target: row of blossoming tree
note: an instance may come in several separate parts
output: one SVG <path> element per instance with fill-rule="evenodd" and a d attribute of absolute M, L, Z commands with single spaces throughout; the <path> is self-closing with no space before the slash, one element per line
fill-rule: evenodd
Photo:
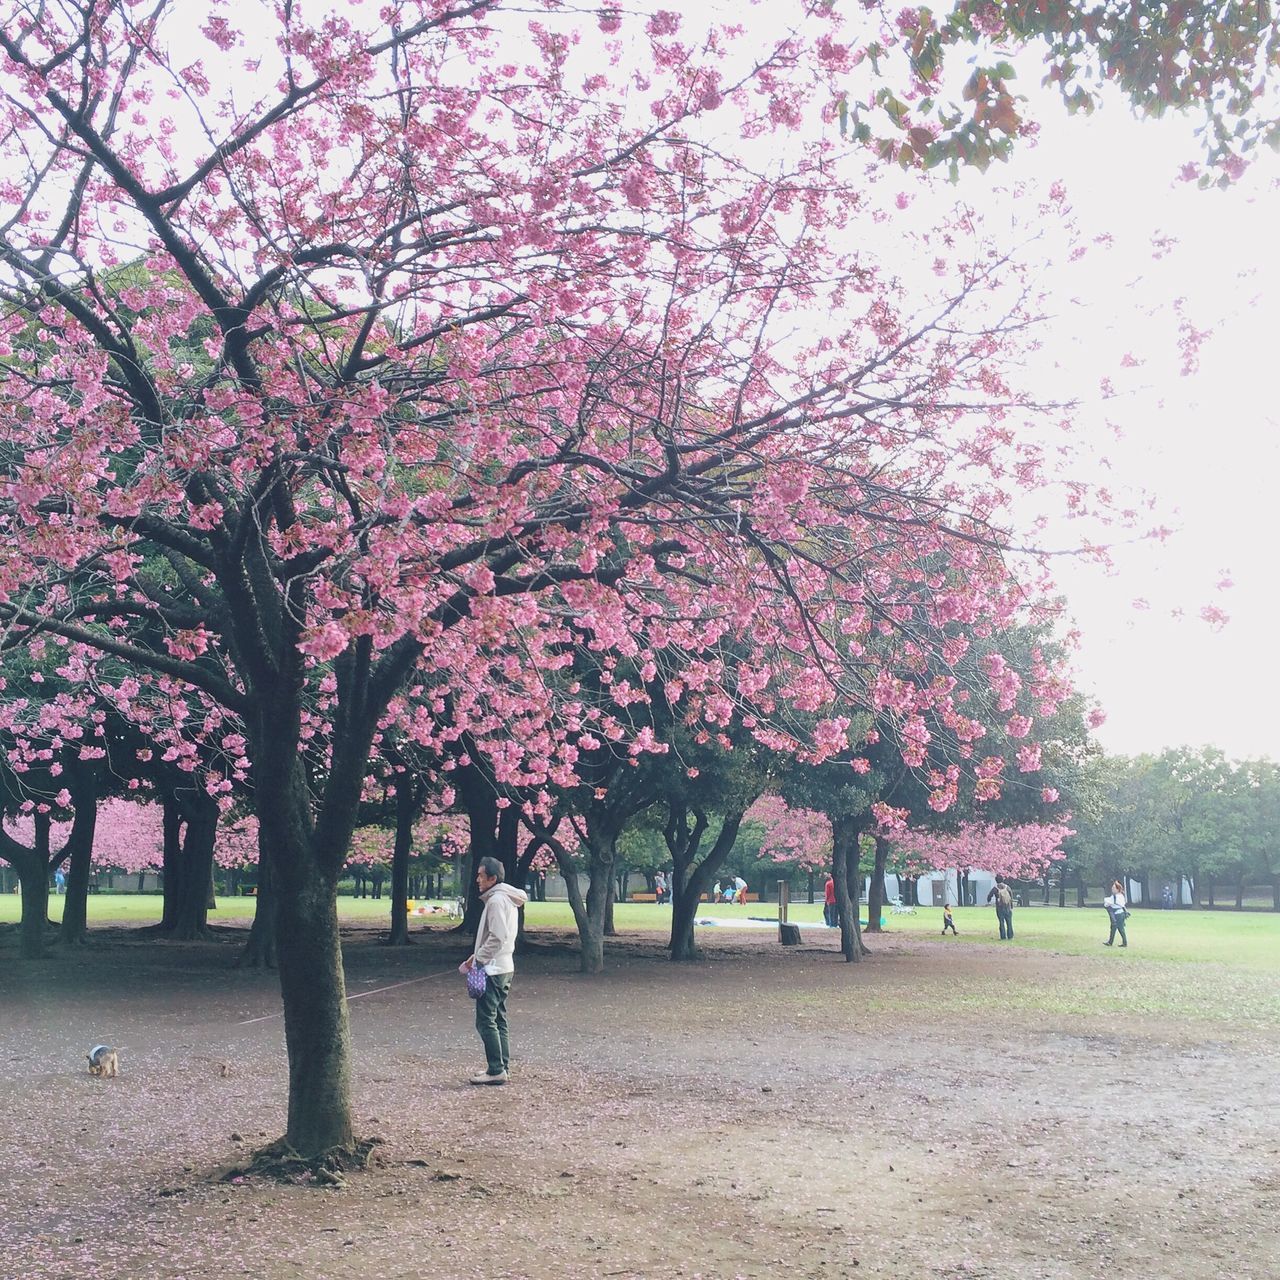
<path fill-rule="evenodd" d="M 648 758 L 670 752 L 653 721 L 670 721 L 693 749 L 759 749 L 854 779 L 880 767 L 864 749 L 893 750 L 941 812 L 965 789 L 994 799 L 1007 775 L 1034 770 L 1033 717 L 1053 714 L 1068 692 L 1060 669 L 1031 651 L 1019 670 L 1003 667 L 997 637 L 1032 617 L 1044 585 L 1030 560 L 1012 558 L 1011 495 L 1068 482 L 1074 510 L 1097 509 L 1061 446 L 1066 415 L 1021 383 L 1041 304 L 1024 262 L 988 242 L 970 213 L 878 254 L 864 233 L 895 210 L 886 168 L 989 161 L 1027 131 L 992 45 L 1044 37 L 1063 92 L 1087 99 L 1076 35 L 1048 10 L 963 4 L 945 18 L 797 2 L 782 26 L 709 24 L 687 34 L 673 11 L 604 9 L 592 23 L 552 2 L 412 0 L 375 11 L 357 4 L 203 7 L 82 0 L 37 6 L 11 0 L 0 13 L 3 95 L 0 360 L 0 621 L 6 653 L 26 655 L 6 711 L 17 791 L 127 750 L 200 779 L 183 822 L 206 852 L 213 812 L 247 795 L 258 824 L 262 924 L 278 957 L 290 1074 L 286 1143 L 308 1158 L 353 1150 L 350 1038 L 334 895 L 369 788 L 388 776 L 466 792 L 473 849 L 511 839 L 568 858 L 570 833 L 603 869 Z M 1259 136 L 1236 81 L 1264 46 L 1230 5 L 1211 16 L 1234 40 L 1151 61 L 1119 22 L 1092 20 L 1099 69 L 1141 100 L 1209 96 L 1219 163 Z M 593 876 L 579 912 L 588 964 L 596 959 L 608 876 Z M 91 846 L 89 781 L 67 782 L 76 851 Z M 951 90 L 946 67 L 957 43 L 991 63 Z M 847 867 L 856 797 L 852 785 L 836 831 L 836 868 Z M 693 805 L 670 819 L 677 845 L 701 838 Z M 36 803 L 32 839 L 47 852 L 49 811 Z M 984 685 L 953 674 L 975 661 Z"/>

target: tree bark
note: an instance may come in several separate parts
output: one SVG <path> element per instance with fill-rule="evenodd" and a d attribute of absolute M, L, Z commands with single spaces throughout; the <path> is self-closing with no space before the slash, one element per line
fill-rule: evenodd
<path fill-rule="evenodd" d="M 409 861 L 412 849 L 412 825 L 418 808 L 414 785 L 407 773 L 401 773 L 396 780 L 396 829 L 391 868 L 391 916 L 388 945 L 395 946 L 408 945 L 411 941 L 408 928 L 408 897 Z"/>
<path fill-rule="evenodd" d="M 182 813 L 173 795 L 165 795 L 162 804 L 162 821 L 163 841 L 161 886 L 162 890 L 162 917 L 157 931 L 166 936 L 172 933 L 177 921 L 182 871 Z"/>
<path fill-rule="evenodd" d="M 305 853 L 291 875 L 287 890 L 276 895 L 276 938 L 289 1068 L 289 1097 L 286 1142 L 304 1158 L 311 1159 L 335 1148 L 350 1149 L 355 1142 L 350 1097 L 350 1034 L 336 906 L 336 886 Z"/>
<path fill-rule="evenodd" d="M 860 881 L 860 841 L 861 825 L 858 819 L 843 815 L 832 818 L 833 838 L 833 875 L 841 937 L 841 951 L 847 962 L 858 962 L 868 953 L 862 942 L 857 910 L 858 905 L 856 888 Z"/>
<path fill-rule="evenodd" d="M 589 836 L 590 880 L 585 901 L 584 927 L 580 927 L 581 948 L 580 969 L 585 974 L 597 974 L 604 970 L 604 941 L 607 913 L 612 887 L 612 864 L 614 853 L 612 842 L 605 837 L 599 844 Z"/>
<path fill-rule="evenodd" d="M 67 762 L 66 773 L 75 808 L 75 821 L 63 850 L 69 857 L 59 941 L 65 944 L 85 942 L 87 934 L 87 903 L 93 845 L 97 816 L 97 779 L 93 767 L 77 760 Z"/>
<path fill-rule="evenodd" d="M 605 906 L 605 912 L 603 926 L 603 933 L 605 937 L 613 937 L 618 936 L 614 920 L 614 911 L 616 896 L 616 882 L 614 877 L 610 877 L 608 897 Z"/>
<path fill-rule="evenodd" d="M 275 889 L 275 879 L 271 852 L 260 836 L 257 870 L 257 892 L 255 896 L 255 912 L 248 937 L 238 962 L 240 966 L 274 968 L 277 963 Z"/>
<path fill-rule="evenodd" d="M 21 893 L 20 956 L 24 959 L 38 959 L 43 957 L 45 936 L 48 920 L 49 891 L 47 858 L 41 857 L 37 849 L 28 857 L 13 857 L 12 864 L 18 875 Z"/>
<path fill-rule="evenodd" d="M 672 961 L 693 961 L 702 958 L 695 937 L 695 920 L 700 901 L 737 838 L 745 810 L 737 809 L 724 816 L 720 831 L 705 858 L 695 865 L 694 860 L 707 826 L 705 815 L 699 814 L 692 830 L 681 823 L 687 838 L 682 842 L 677 838 L 674 847 L 670 834 L 667 843 L 673 856 L 671 957 Z M 668 832 L 674 830 L 669 823 Z"/>
<path fill-rule="evenodd" d="M 882 931 L 880 922 L 886 898 L 884 872 L 887 861 L 889 846 L 887 840 L 880 836 L 876 836 L 874 861 L 868 895 L 868 918 L 866 933 L 878 933 Z"/>
<path fill-rule="evenodd" d="M 216 802 L 201 790 L 180 803 L 185 815 L 185 829 L 182 840 L 181 873 L 173 907 L 169 936 L 177 940 L 192 940 L 208 936 L 209 889 L 212 873 L 219 812 Z"/>

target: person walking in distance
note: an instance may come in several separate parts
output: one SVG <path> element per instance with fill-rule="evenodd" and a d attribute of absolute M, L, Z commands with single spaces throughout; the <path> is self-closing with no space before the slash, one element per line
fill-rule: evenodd
<path fill-rule="evenodd" d="M 828 872 L 825 880 L 824 889 L 824 922 L 830 929 L 838 926 L 838 913 L 835 888 L 833 876 Z"/>
<path fill-rule="evenodd" d="M 950 904 L 944 904 L 943 909 L 943 917 L 942 934 L 944 937 L 949 929 L 954 936 L 958 936 L 955 926 Z"/>
<path fill-rule="evenodd" d="M 1012 940 L 1014 936 L 1013 921 L 1013 898 L 1011 888 L 1002 877 L 997 877 L 995 884 L 987 897 L 988 904 L 994 900 L 999 929 L 1000 940 Z"/>
<path fill-rule="evenodd" d="M 1127 898 L 1120 880 L 1112 882 L 1111 893 L 1103 900 L 1110 919 L 1110 935 L 1104 945 L 1112 946 L 1118 933 L 1121 939 L 1121 947 L 1128 947 L 1125 923 L 1128 917 Z"/>
<path fill-rule="evenodd" d="M 484 993 L 476 999 L 475 1023 L 486 1053 L 486 1069 L 470 1078 L 471 1085 L 503 1085 L 507 1082 L 510 1062 L 507 1011 L 507 1000 L 514 973 L 514 949 L 518 931 L 519 909 L 528 899 L 522 890 L 504 883 L 505 871 L 502 863 L 494 857 L 482 857 L 477 865 L 476 882 L 484 907 L 477 931 L 474 951 L 458 968 L 465 975 L 475 968 L 482 968 L 486 976 Z"/>

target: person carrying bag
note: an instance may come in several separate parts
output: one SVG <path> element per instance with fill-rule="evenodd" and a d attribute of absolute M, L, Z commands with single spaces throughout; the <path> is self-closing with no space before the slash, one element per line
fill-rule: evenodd
<path fill-rule="evenodd" d="M 1130 914 L 1127 909 L 1127 899 L 1120 881 L 1116 880 L 1112 885 L 1110 894 L 1103 900 L 1110 919 L 1110 935 L 1104 945 L 1112 946 L 1118 933 L 1121 939 L 1121 947 L 1128 947 L 1125 924 Z"/>

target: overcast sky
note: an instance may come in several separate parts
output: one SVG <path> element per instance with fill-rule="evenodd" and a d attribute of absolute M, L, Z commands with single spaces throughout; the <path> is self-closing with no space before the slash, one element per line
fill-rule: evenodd
<path fill-rule="evenodd" d="M 1198 156 L 1187 126 L 1177 120 L 1139 123 L 1119 103 L 1091 119 L 1069 118 L 1059 109 L 1044 110 L 1041 145 L 1016 159 L 1015 170 L 1063 177 L 1083 225 L 1111 231 L 1115 245 L 1074 271 L 1063 299 L 1061 361 L 1087 370 L 1131 346 L 1143 348 L 1148 360 L 1133 376 L 1134 393 L 1100 406 L 1093 385 L 1080 385 L 1087 401 L 1082 424 L 1105 417 L 1123 424 L 1126 439 L 1107 449 L 1115 465 L 1106 481 L 1143 485 L 1158 497 L 1160 520 L 1177 531 L 1167 542 L 1119 549 L 1114 577 L 1082 565 L 1060 564 L 1057 573 L 1083 634 L 1078 681 L 1109 713 L 1098 737 L 1109 750 L 1132 753 L 1179 745 L 1217 745 L 1233 757 L 1280 756 L 1280 608 L 1276 564 L 1280 429 L 1276 382 L 1280 369 L 1280 259 L 1275 234 L 1277 157 L 1273 154 L 1237 188 L 1225 193 L 1175 181 L 1179 165 Z M 1195 326 L 1214 331 L 1201 347 L 1199 373 L 1181 377 L 1168 304 L 1178 296 Z M 1232 620 L 1216 632 L 1199 616 L 1204 604 L 1223 607 Z M 1151 251 L 1155 233 L 1171 235 L 1179 242 L 1157 259 Z M 1216 586 L 1226 573 L 1235 584 L 1227 590 Z"/>

